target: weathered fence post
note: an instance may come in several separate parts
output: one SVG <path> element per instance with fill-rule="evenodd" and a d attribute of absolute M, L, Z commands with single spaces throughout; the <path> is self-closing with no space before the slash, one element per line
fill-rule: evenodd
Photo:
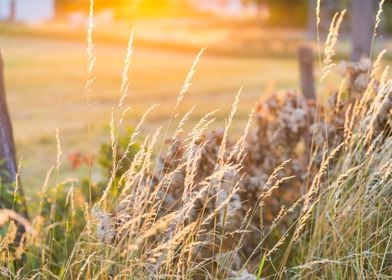
<path fill-rule="evenodd" d="M 15 183 L 17 174 L 17 165 L 15 153 L 15 146 L 14 142 L 12 126 L 10 117 L 6 101 L 5 84 L 4 78 L 3 63 L 2 57 L 0 52 L 0 185 L 10 185 Z M 23 207 L 22 211 L 25 216 L 27 216 L 27 209 L 23 194 L 23 190 L 19 184 L 18 190 L 22 200 Z M 0 202 L 3 204 L 8 202 L 2 201 L 2 197 L 0 197 Z"/>
<path fill-rule="evenodd" d="M 315 86 L 313 67 L 313 61 L 314 57 L 312 48 L 307 46 L 301 46 L 298 50 L 298 55 L 300 70 L 301 87 L 302 93 L 306 99 L 316 99 Z"/>

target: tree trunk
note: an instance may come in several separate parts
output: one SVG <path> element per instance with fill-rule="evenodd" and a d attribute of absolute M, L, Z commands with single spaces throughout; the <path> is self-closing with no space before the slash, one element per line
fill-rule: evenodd
<path fill-rule="evenodd" d="M 10 22 L 14 22 L 16 19 L 16 2 L 15 0 L 11 0 L 10 3 L 10 9 L 9 20 Z"/>
<path fill-rule="evenodd" d="M 3 61 L 0 55 L 0 170 L 2 171 L 0 177 L 3 183 L 11 183 L 15 180 L 17 171 L 16 165 L 15 152 L 15 148 L 13 138 L 13 134 L 7 105 L 6 101 L 3 68 Z"/>
<path fill-rule="evenodd" d="M 335 13 L 340 10 L 339 1 L 335 0 L 320 0 L 320 10 L 319 12 L 320 22 L 318 27 L 319 31 L 320 40 L 324 42 L 328 34 L 331 21 Z M 309 40 L 317 40 L 317 4 L 318 0 L 308 0 L 307 28 L 307 36 Z"/>
<path fill-rule="evenodd" d="M 316 34 L 317 32 L 317 20 L 316 16 L 317 0 L 308 0 L 307 20 L 307 36 L 309 40 L 316 40 L 317 38 Z"/>
<path fill-rule="evenodd" d="M 6 101 L 5 86 L 4 76 L 3 69 L 3 61 L 0 52 L 0 186 L 3 187 L 11 185 L 16 182 L 17 170 L 17 166 L 15 154 L 15 147 L 12 128 L 11 122 Z M 24 198 L 23 191 L 20 185 L 18 187 L 19 194 L 21 197 L 22 208 L 21 211 L 27 217 L 27 209 L 26 204 Z M 1 201 L 5 198 L 0 197 L 0 203 L 3 204 L 3 207 L 11 203 L 8 201 Z"/>
<path fill-rule="evenodd" d="M 375 16 L 376 12 L 377 0 L 351 0 L 351 18 L 352 40 L 352 61 L 359 61 L 363 56 L 370 57 L 371 48 L 374 29 L 375 23 Z"/>

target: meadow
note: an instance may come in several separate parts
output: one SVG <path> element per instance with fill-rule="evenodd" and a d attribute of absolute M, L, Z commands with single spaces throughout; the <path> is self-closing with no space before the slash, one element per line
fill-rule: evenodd
<path fill-rule="evenodd" d="M 1 186 L 1 199 L 10 205 L 0 210 L 0 277 L 12 279 L 239 279 L 244 280 L 277 279 L 389 279 L 392 272 L 392 161 L 392 88 L 387 51 L 378 52 L 376 47 L 372 58 L 337 64 L 347 43 L 336 44 L 345 11 L 336 14 L 319 60 L 315 59 L 317 87 L 317 99 L 307 99 L 300 94 L 297 59 L 294 53 L 284 55 L 218 52 L 216 46 L 198 53 L 193 47 L 180 50 L 178 44 L 171 47 L 136 42 L 134 51 L 120 40 L 115 43 L 93 38 L 93 2 L 91 2 L 87 44 L 75 38 L 51 38 L 45 30 L 39 37 L 8 34 L 0 37 L 6 68 L 7 93 L 21 165 L 15 184 Z M 67 159 L 77 152 L 95 156 L 82 167 L 74 170 Z M 25 188 L 27 203 L 31 213 L 30 222 L 21 216 L 26 205 L 19 190 Z"/>
<path fill-rule="evenodd" d="M 84 152 L 92 145 L 94 153 L 101 143 L 108 141 L 108 129 L 112 107 L 116 106 L 120 93 L 121 76 L 127 44 L 97 43 L 96 48 L 97 61 L 95 70 L 96 82 L 93 88 L 91 114 L 94 137 L 93 143 L 86 143 L 86 94 L 85 86 L 86 70 L 85 43 L 78 41 L 71 42 L 55 38 L 30 38 L 10 36 L 6 37 L 2 36 L 0 40 L 6 67 L 5 71 L 9 105 L 13 121 L 18 154 L 23 157 L 22 171 L 27 193 L 33 193 L 42 183 L 42 178 L 54 160 L 56 142 L 54 126 L 59 128 L 65 153 Z M 211 55 L 207 49 L 200 63 L 190 91 L 181 108 L 182 113 L 195 106 L 194 120 L 211 111 L 219 108 L 217 126 L 221 126 L 231 106 L 229 101 L 233 99 L 240 87 L 244 87 L 244 92 L 241 102 L 237 128 L 241 127 L 246 121 L 249 112 L 260 97 L 275 89 L 296 88 L 298 84 L 297 62 L 295 57 L 285 58 L 223 56 Z M 126 120 L 129 126 L 134 126 L 146 109 L 155 104 L 160 104 L 152 113 L 144 130 L 149 133 L 159 126 L 165 124 L 170 116 L 177 96 L 197 52 L 182 52 L 143 47 L 136 45 L 130 72 L 130 86 L 129 97 L 125 103 L 133 108 Z M 76 173 L 65 165 L 65 177 Z"/>

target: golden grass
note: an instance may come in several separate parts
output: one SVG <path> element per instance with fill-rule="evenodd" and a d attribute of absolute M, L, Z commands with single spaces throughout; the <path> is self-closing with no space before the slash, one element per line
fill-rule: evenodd
<path fill-rule="evenodd" d="M 347 82 L 331 107 L 307 101 L 289 91 L 281 98 L 272 95 L 254 109 L 246 122 L 243 135 L 233 142 L 228 137 L 240 101 L 241 89 L 232 104 L 223 131 L 206 132 L 213 121 L 215 112 L 206 113 L 186 135 L 184 127 L 193 110 L 176 111 L 182 106 L 204 49 L 196 57 L 176 100 L 165 133 L 160 127 L 140 141 L 140 147 L 132 159 L 128 158 L 130 148 L 141 134 L 141 128 L 153 107 L 145 112 L 129 140 L 123 155 L 118 154 L 120 130 L 127 108 L 123 109 L 129 88 L 128 75 L 133 48 L 131 35 L 125 59 L 118 105 L 111 108 L 110 145 L 112 152 L 112 171 L 94 204 L 92 175 L 88 179 L 88 199 L 77 193 L 73 179 L 61 182 L 56 178 L 54 187 L 47 189 L 53 169 L 60 173 L 62 149 L 59 131 L 56 127 L 57 157 L 44 182 L 41 194 L 39 215 L 31 224 L 11 210 L 0 210 L 0 227 L 7 229 L 0 241 L 0 276 L 13 278 L 96 279 L 258 279 L 262 277 L 277 279 L 347 279 L 366 278 L 387 279 L 392 272 L 392 249 L 391 242 L 392 216 L 390 201 L 392 197 L 392 142 L 391 138 L 392 82 L 384 73 L 377 79 L 383 52 L 373 65 L 351 64 L 347 66 Z M 327 40 L 321 82 L 331 72 L 335 45 L 345 11 L 334 16 Z M 92 33 L 94 2 L 90 1 L 90 24 L 88 30 L 88 66 L 86 88 L 89 97 L 91 93 L 95 60 Z M 164 144 L 173 122 L 179 122 L 170 143 Z M 363 74 L 370 73 L 371 80 L 364 86 L 356 81 Z M 116 174 L 125 160 L 130 160 L 129 168 L 121 174 Z M 88 146 L 93 138 L 90 132 L 90 112 L 88 112 Z M 24 227 L 25 233 L 19 238 L 17 226 L 12 220 Z M 295 193 L 287 205 L 283 202 L 290 191 Z M 269 213 L 277 201 L 279 209 L 275 215 Z M 320 110 L 326 113 L 315 119 Z M 255 179 L 258 187 L 251 186 Z"/>

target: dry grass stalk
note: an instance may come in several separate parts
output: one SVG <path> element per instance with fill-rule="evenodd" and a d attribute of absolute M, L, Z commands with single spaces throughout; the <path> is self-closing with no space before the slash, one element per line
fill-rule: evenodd
<path fill-rule="evenodd" d="M 5 226 L 5 225 L 11 221 L 14 221 L 23 226 L 25 231 L 30 234 L 35 235 L 35 231 L 30 224 L 28 220 L 24 217 L 15 212 L 15 211 L 7 209 L 0 209 L 0 228 Z"/>
<path fill-rule="evenodd" d="M 85 86 L 86 89 L 89 97 L 90 93 L 91 95 L 92 90 L 91 86 L 95 79 L 92 75 L 96 60 L 96 57 L 94 53 L 93 33 L 94 23 L 94 0 L 90 0 L 89 15 L 88 19 L 87 38 L 86 37 L 87 45 L 87 61 L 88 65 L 87 70 L 87 78 Z M 87 105 L 90 106 L 90 104 Z"/>
<path fill-rule="evenodd" d="M 120 93 L 121 93 L 120 98 L 118 105 L 120 109 L 123 105 L 125 100 L 128 94 L 129 86 L 129 71 L 131 63 L 131 59 L 133 54 L 134 48 L 133 43 L 135 30 L 133 29 L 130 36 L 126 55 L 124 62 L 124 66 L 122 74 L 121 84 Z"/>
<path fill-rule="evenodd" d="M 189 89 L 190 88 L 192 79 L 196 71 L 197 66 L 201 58 L 201 57 L 206 49 L 207 48 L 202 48 L 196 57 L 189 72 L 188 73 L 182 88 L 179 94 L 173 111 L 175 111 L 184 99 L 185 95 Z"/>
<path fill-rule="evenodd" d="M 332 59 L 335 53 L 335 48 L 339 34 L 339 30 L 345 14 L 346 14 L 346 10 L 344 10 L 339 13 L 335 14 L 331 23 L 328 35 L 325 43 L 324 58 L 323 62 L 325 64 L 322 70 L 322 72 L 320 80 L 322 82 L 327 76 L 331 71 L 332 68 L 335 64 L 332 63 Z"/>

